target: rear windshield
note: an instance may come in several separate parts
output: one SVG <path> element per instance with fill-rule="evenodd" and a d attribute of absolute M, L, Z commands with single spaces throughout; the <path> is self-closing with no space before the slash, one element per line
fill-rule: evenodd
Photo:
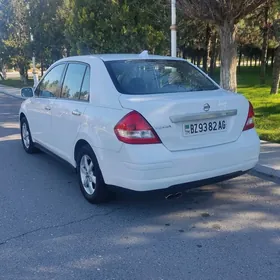
<path fill-rule="evenodd" d="M 139 95 L 144 94 L 157 94 L 166 93 L 187 92 L 211 90 L 219 89 L 209 78 L 187 62 L 176 60 L 120 60 L 118 61 L 107 61 L 105 64 L 112 79 L 118 91 L 124 94 L 135 94 Z"/>

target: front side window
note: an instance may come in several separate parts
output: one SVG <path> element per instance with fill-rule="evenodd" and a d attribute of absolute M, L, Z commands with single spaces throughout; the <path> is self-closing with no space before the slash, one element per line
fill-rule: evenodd
<path fill-rule="evenodd" d="M 178 60 L 122 60 L 120 61 L 109 61 L 105 62 L 107 69 L 118 91 L 124 94 L 155 94 L 168 93 L 187 92 L 211 90 L 219 89 L 209 78 L 187 62 Z"/>
<path fill-rule="evenodd" d="M 84 79 L 87 68 L 87 64 L 74 63 L 70 63 L 67 69 L 63 84 L 61 98 L 77 100 L 81 99 L 80 98 L 81 93 Z"/>
<path fill-rule="evenodd" d="M 35 91 L 35 95 L 38 97 L 45 98 L 55 98 L 59 97 L 61 89 L 61 80 L 63 72 L 64 72 L 65 64 L 58 64 L 60 65 L 56 66 L 52 69 L 50 71 L 43 79 L 38 86 Z"/>

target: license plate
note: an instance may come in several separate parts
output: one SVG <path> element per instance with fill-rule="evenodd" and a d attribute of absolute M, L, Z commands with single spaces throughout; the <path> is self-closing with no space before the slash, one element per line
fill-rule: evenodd
<path fill-rule="evenodd" d="M 213 120 L 211 121 L 205 121 L 195 122 L 184 124 L 183 128 L 185 137 L 186 136 L 197 135 L 213 133 L 218 132 L 222 132 L 227 130 L 227 121 L 225 120 Z"/>

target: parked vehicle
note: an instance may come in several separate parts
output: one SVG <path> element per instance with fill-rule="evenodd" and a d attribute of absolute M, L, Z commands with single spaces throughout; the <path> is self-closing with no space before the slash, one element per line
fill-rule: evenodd
<path fill-rule="evenodd" d="M 100 203 L 108 198 L 109 190 L 108 186 L 115 186 L 138 191 L 165 189 L 175 185 L 207 180 L 219 181 L 238 176 L 251 169 L 258 163 L 260 142 L 254 127 L 254 114 L 252 105 L 241 95 L 223 90 L 212 80 L 199 69 L 183 59 L 143 54 L 126 55 L 112 54 L 71 57 L 63 59 L 53 64 L 45 74 L 35 89 L 29 88 L 22 89 L 22 96 L 27 98 L 23 103 L 20 110 L 20 123 L 23 147 L 27 153 L 34 153 L 38 148 L 46 150 L 68 162 L 77 169 L 81 190 L 86 199 L 92 203 Z"/>

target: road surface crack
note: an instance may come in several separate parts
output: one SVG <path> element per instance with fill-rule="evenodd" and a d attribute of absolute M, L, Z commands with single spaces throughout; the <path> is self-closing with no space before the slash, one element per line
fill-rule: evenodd
<path fill-rule="evenodd" d="M 43 231 L 51 229 L 55 229 L 68 226 L 71 225 L 84 222 L 92 219 L 96 217 L 103 216 L 107 216 L 119 210 L 123 209 L 123 207 L 119 207 L 119 208 L 114 209 L 106 213 L 101 214 L 97 214 L 91 215 L 85 218 L 71 221 L 67 223 L 63 224 L 54 225 L 52 226 L 42 227 L 32 230 L 28 231 L 23 233 L 9 238 L 3 241 L 0 241 L 0 246 L 5 244 L 13 240 L 15 240 L 23 237 L 27 235 L 32 234 L 36 232 Z"/>

